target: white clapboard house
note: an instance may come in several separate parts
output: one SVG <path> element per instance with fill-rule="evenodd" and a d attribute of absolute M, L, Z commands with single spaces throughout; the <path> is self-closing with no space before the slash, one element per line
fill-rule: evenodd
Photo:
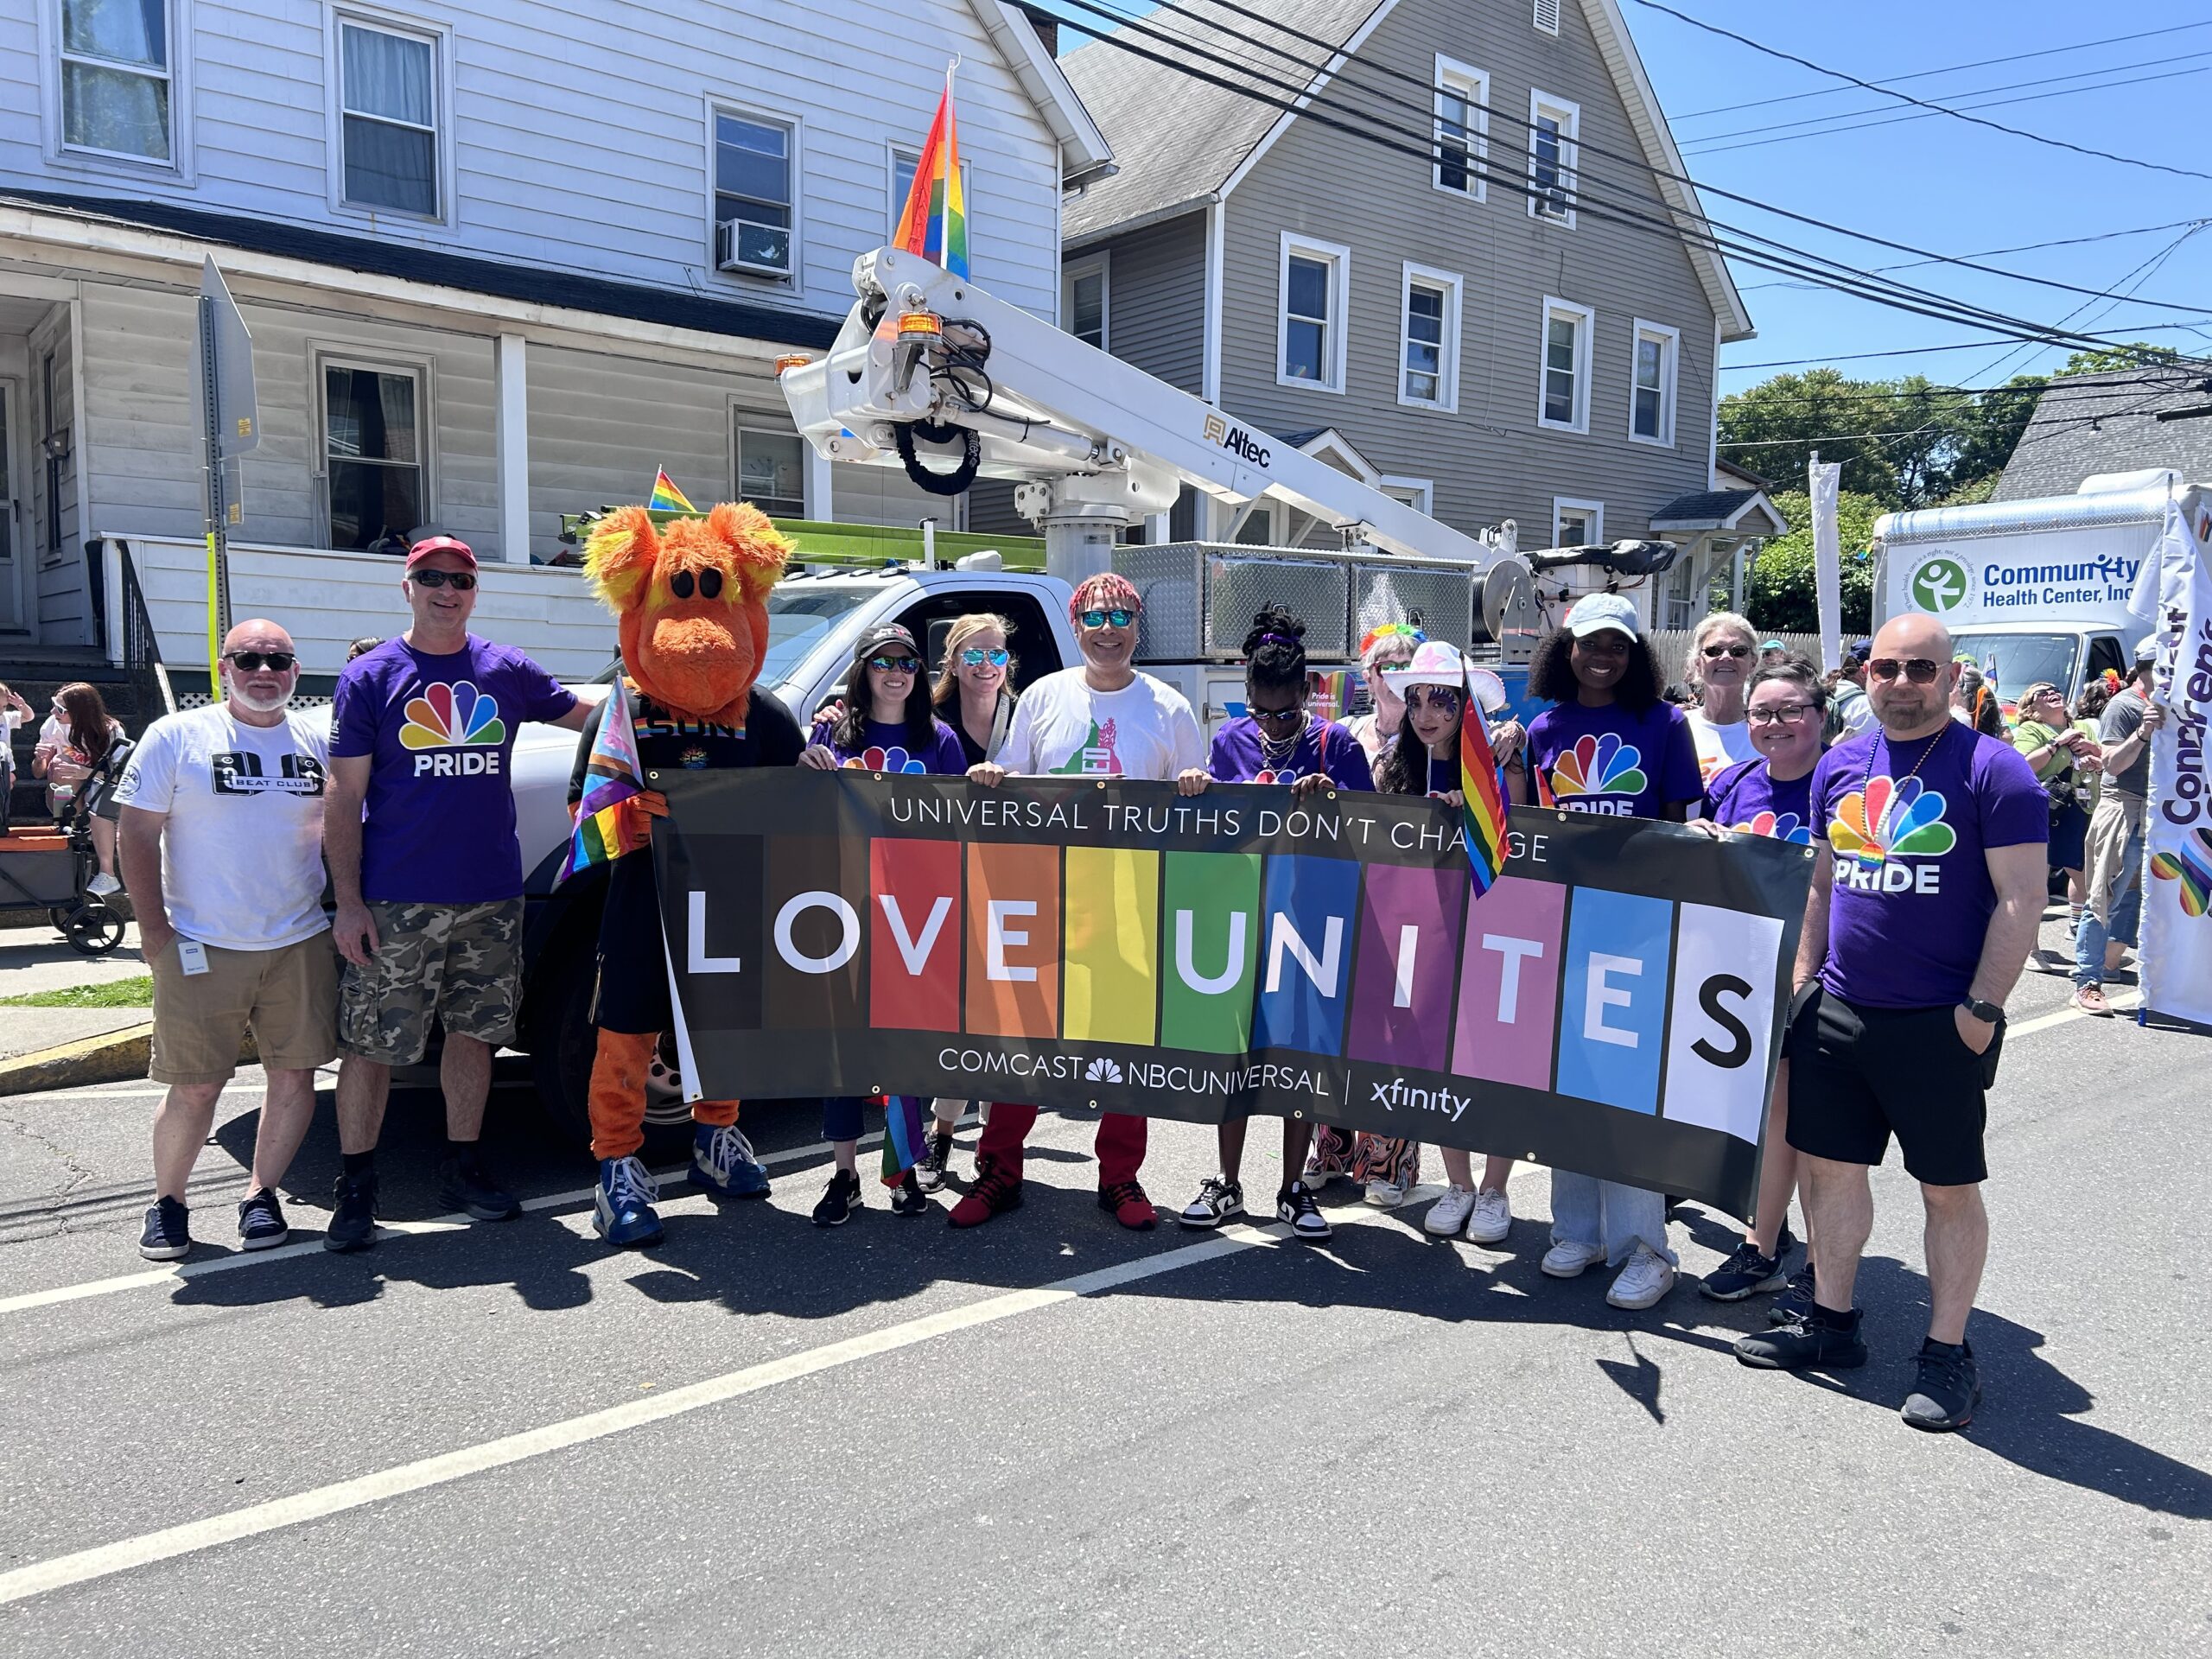
<path fill-rule="evenodd" d="M 122 664 L 145 616 L 172 670 L 204 664 L 203 479 L 194 302 L 204 257 L 216 257 L 251 333 L 264 441 L 243 462 L 243 515 L 233 534 L 233 609 L 283 621 L 324 683 L 352 638 L 402 626 L 394 546 L 426 526 L 467 537 L 486 563 L 483 628 L 571 674 L 604 664 L 612 632 L 572 569 L 556 565 L 559 515 L 644 497 L 659 465 L 698 503 L 743 495 L 778 515 L 911 525 L 946 506 L 887 472 L 820 464 L 796 435 L 772 379 L 777 354 L 826 346 L 850 302 L 853 258 L 887 240 L 953 57 L 976 278 L 1047 317 L 1058 307 L 1061 186 L 1109 165 L 1107 146 L 1054 64 L 1048 28 L 1005 0 L 860 0 L 832 9 L 794 0 L 563 7 L 532 0 L 8 0 L 0 6 L 0 664 Z"/>

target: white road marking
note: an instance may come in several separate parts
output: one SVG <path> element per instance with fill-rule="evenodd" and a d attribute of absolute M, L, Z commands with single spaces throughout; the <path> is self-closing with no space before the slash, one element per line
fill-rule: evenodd
<path fill-rule="evenodd" d="M 1 1605 L 365 1506 L 586 1444 L 873 1357 L 1258 1248 L 1295 1246 L 1287 1235 L 1240 1224 L 1191 1244 L 1030 1289 L 1006 1293 L 713 1377 L 706 1381 L 279 1499 L 39 1562 L 0 1575 Z M 1393 1212 L 1370 1209 L 1337 1221 L 1338 1228 L 1387 1223 Z M 1437 1190 L 1428 1186 L 1408 1197 L 1408 1204 Z"/>

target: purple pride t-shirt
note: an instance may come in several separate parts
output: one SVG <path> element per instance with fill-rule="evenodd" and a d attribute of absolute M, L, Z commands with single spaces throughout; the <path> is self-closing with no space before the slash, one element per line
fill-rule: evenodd
<path fill-rule="evenodd" d="M 368 756 L 372 760 L 363 833 L 361 885 L 365 899 L 454 906 L 493 902 L 521 896 L 523 880 L 511 776 L 512 748 L 522 723 L 565 716 L 578 699 L 523 652 L 469 635 L 463 651 L 442 656 L 421 652 L 397 636 L 346 665 L 334 692 L 331 758 Z"/>
<path fill-rule="evenodd" d="M 869 719 L 863 721 L 863 740 L 858 747 L 848 747 L 833 741 L 833 723 L 825 720 L 816 724 L 809 742 L 830 748 L 843 766 L 874 771 L 959 776 L 967 771 L 967 760 L 957 733 L 942 720 L 933 720 L 932 742 L 918 753 L 908 751 L 908 732 L 904 723 L 886 723 Z"/>
<path fill-rule="evenodd" d="M 1375 787 L 1369 762 L 1358 741 L 1341 725 L 1311 715 L 1287 760 L 1272 768 L 1265 760 L 1257 722 L 1248 715 L 1228 721 L 1217 731 L 1211 744 L 1208 770 L 1215 780 L 1225 782 L 1291 783 L 1304 776 L 1320 772 L 1343 789 L 1371 791 Z"/>
<path fill-rule="evenodd" d="M 1813 839 L 1810 804 L 1814 773 L 1810 772 L 1788 782 L 1774 779 L 1764 756 L 1723 768 L 1714 775 L 1708 786 L 1704 809 L 1706 817 L 1720 827 L 1800 844 L 1808 844 Z"/>
<path fill-rule="evenodd" d="M 2022 756 L 2006 741 L 1980 735 L 1959 721 L 1948 721 L 1935 735 L 1893 745 L 1880 729 L 1842 741 L 1821 760 L 1812 779 L 1815 821 L 1834 854 L 1834 880 L 1822 985 L 1849 1002 L 1878 1007 L 1929 1007 L 1955 1004 L 1968 994 L 1997 899 L 1984 856 L 1987 849 L 2047 841 L 2048 797 Z"/>
<path fill-rule="evenodd" d="M 1637 714 L 1618 703 L 1593 708 L 1573 702 L 1560 703 L 1538 715 L 1529 728 L 1529 748 L 1534 764 L 1544 772 L 1557 806 L 1564 810 L 1649 818 L 1663 817 L 1667 806 L 1699 803 L 1704 791 L 1693 734 L 1681 710 L 1662 701 Z"/>

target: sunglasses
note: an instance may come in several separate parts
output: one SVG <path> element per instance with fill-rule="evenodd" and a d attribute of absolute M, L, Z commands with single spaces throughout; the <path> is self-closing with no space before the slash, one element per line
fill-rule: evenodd
<path fill-rule="evenodd" d="M 477 588 L 478 579 L 475 574 L 466 571 L 448 571 L 430 569 L 416 571 L 409 579 L 429 588 L 448 587 L 458 592 L 467 592 Z"/>
<path fill-rule="evenodd" d="M 294 669 L 297 660 L 296 653 L 288 652 L 264 652 L 245 650 L 226 653 L 226 658 L 238 668 L 250 671 L 264 669 L 281 673 Z"/>
<path fill-rule="evenodd" d="M 1128 608 L 1116 607 L 1109 609 L 1090 609 L 1080 613 L 1078 620 L 1084 628 L 1094 630 L 1109 626 L 1116 628 L 1126 628 L 1131 624 L 1135 613 Z"/>
<path fill-rule="evenodd" d="M 1747 658 L 1751 654 L 1751 648 L 1738 645 L 1709 645 L 1702 648 L 1702 656 L 1708 660 L 1718 658 L 1724 656 L 1738 659 Z"/>
<path fill-rule="evenodd" d="M 1906 660 L 1883 658 L 1872 659 L 1867 665 L 1868 673 L 1875 679 L 1886 682 L 1897 679 L 1901 672 L 1911 683 L 1922 685 L 1932 683 L 1942 665 L 1933 659 L 1917 658 Z"/>
<path fill-rule="evenodd" d="M 1302 703 L 1282 709 L 1270 709 L 1248 705 L 1249 714 L 1255 721 L 1269 725 L 1283 725 L 1296 721 L 1302 722 L 1306 716 L 1306 710 Z"/>
<path fill-rule="evenodd" d="M 917 658 L 911 656 L 887 656 L 877 655 L 868 659 L 868 667 L 885 671 L 912 674 L 918 671 L 920 664 Z"/>
<path fill-rule="evenodd" d="M 1765 709 L 1753 709 L 1748 711 L 1748 722 L 1752 725 L 1796 723 L 1811 712 L 1811 705 L 1804 703 L 1774 705 Z"/>
<path fill-rule="evenodd" d="M 1005 667 L 1009 660 L 1009 652 L 1004 648 L 986 650 L 982 648 L 964 648 L 961 653 L 961 661 L 965 666 L 982 666 L 987 662 L 993 666 Z"/>
<path fill-rule="evenodd" d="M 1433 708 L 1445 713 L 1458 713 L 1463 703 L 1463 692 L 1450 688 L 1414 686 L 1408 689 L 1403 698 L 1408 709 Z"/>

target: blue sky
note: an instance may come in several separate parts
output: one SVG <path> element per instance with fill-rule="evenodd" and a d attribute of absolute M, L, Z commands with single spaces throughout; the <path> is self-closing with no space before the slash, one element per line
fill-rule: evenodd
<path fill-rule="evenodd" d="M 1910 114 L 1910 107 L 1716 38 L 1630 0 L 1622 6 L 1693 175 L 1703 182 L 1936 252 L 1956 255 L 2212 217 L 2212 183 L 2082 156 L 1940 116 L 1749 148 L 1718 134 L 1853 111 Z M 2095 8 L 2040 0 L 1854 0 L 1835 6 L 1753 4 L 1739 0 L 1667 0 L 1679 10 L 1868 80 L 2203 21 L 2184 31 L 1908 80 L 1899 89 L 1944 104 L 2018 99 L 2102 82 L 2106 89 L 1991 105 L 1986 118 L 2128 156 L 2212 173 L 2212 6 L 2201 0 L 2140 0 Z M 1984 329 L 1913 315 L 1827 291 L 1764 285 L 1789 280 L 1763 270 L 1738 270 L 1759 337 L 1725 350 L 1723 391 L 1742 390 L 1778 370 L 1732 366 L 1985 338 Z M 2135 271 L 2142 296 L 2212 308 L 2212 224 L 2191 236 L 2151 272 L 2136 271 L 2183 233 L 2179 225 L 2157 233 L 1989 257 L 1985 263 L 2096 289 L 2112 289 Z M 1950 266 L 1924 265 L 1891 276 L 2012 315 L 2050 325 L 2085 304 L 2070 327 L 2095 334 L 2187 317 L 2140 305 L 2119 305 Z M 2062 363 L 2063 350 L 1987 347 L 1838 365 L 1867 378 L 1918 371 L 1945 385 L 1981 385 Z M 1910 258 L 1707 195 L 1707 214 L 1864 268 Z M 2212 316 L 2195 320 L 2206 333 L 2158 332 L 2140 337 L 2212 354 Z M 1750 100 L 1833 88 L 1821 96 L 1741 109 Z M 2051 86 L 2016 86 L 2060 75 L 2087 77 Z"/>

